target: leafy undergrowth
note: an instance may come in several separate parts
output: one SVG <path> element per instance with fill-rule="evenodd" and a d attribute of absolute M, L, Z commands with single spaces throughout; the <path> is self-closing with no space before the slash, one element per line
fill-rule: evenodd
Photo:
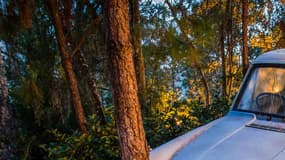
<path fill-rule="evenodd" d="M 89 116 L 88 123 L 88 134 L 82 134 L 76 130 L 72 134 L 68 134 L 62 133 L 56 129 L 48 131 L 54 137 L 54 141 L 47 144 L 40 145 L 40 147 L 46 152 L 45 159 L 71 160 L 87 160 L 91 159 L 102 160 L 107 160 L 105 159 L 112 160 L 119 159 L 119 147 L 118 138 L 115 126 L 113 115 L 109 109 L 106 113 L 107 117 L 107 123 L 103 126 L 100 125 L 99 118 L 94 115 Z"/>
<path fill-rule="evenodd" d="M 166 142 L 193 129 L 198 127 L 220 117 L 224 115 L 229 111 L 230 101 L 226 99 L 217 99 L 209 106 L 203 106 L 203 104 L 197 101 L 191 102 L 184 101 L 174 104 L 170 110 L 162 112 L 154 116 L 146 117 L 144 121 L 145 123 L 145 129 L 147 134 L 147 138 L 150 146 L 153 148 Z"/>
<path fill-rule="evenodd" d="M 118 160 L 120 159 L 118 138 L 114 119 L 113 108 L 106 108 L 105 112 L 107 119 L 107 123 L 104 125 L 100 125 L 99 118 L 95 115 L 89 116 L 88 123 L 88 134 L 82 134 L 78 131 L 74 131 L 69 133 L 57 129 L 49 130 L 45 133 L 49 138 L 48 142 L 37 146 L 41 151 L 42 156 L 41 159 L 64 160 L 86 160 L 90 159 L 103 160 Z M 209 106 L 205 106 L 197 101 L 188 102 L 186 101 L 175 102 L 170 109 L 154 114 L 150 114 L 144 117 L 144 125 L 148 142 L 151 148 L 153 148 L 189 131 L 190 130 L 209 122 L 224 115 L 229 110 L 229 101 L 225 99 L 218 99 Z"/>

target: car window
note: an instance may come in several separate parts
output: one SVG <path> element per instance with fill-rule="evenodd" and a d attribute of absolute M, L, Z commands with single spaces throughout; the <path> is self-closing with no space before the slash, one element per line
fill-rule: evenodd
<path fill-rule="evenodd" d="M 256 112 L 260 112 L 272 114 L 278 114 L 285 115 L 285 68 L 267 67 L 258 67 L 253 70 L 250 76 L 249 80 L 247 82 L 244 90 L 238 103 L 237 109 L 246 110 Z"/>

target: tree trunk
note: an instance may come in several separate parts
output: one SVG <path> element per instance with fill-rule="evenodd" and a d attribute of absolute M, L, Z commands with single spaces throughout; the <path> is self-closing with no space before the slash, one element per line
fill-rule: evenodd
<path fill-rule="evenodd" d="M 285 20 L 283 20 L 279 22 L 279 27 L 282 32 L 281 38 L 282 37 L 278 42 L 277 45 L 278 48 L 285 48 Z"/>
<path fill-rule="evenodd" d="M 19 12 L 20 21 L 23 28 L 27 29 L 31 29 L 32 27 L 32 23 L 33 13 L 35 5 L 34 3 L 35 3 L 34 1 L 30 0 L 21 0 L 23 1 L 18 1 L 19 5 L 18 4 L 19 8 L 20 11 Z"/>
<path fill-rule="evenodd" d="M 130 14 L 131 22 L 130 20 L 131 27 L 132 39 L 134 51 L 134 61 L 136 76 L 138 88 L 138 92 L 140 104 L 143 111 L 146 111 L 146 91 L 145 74 L 144 57 L 143 57 L 141 41 L 142 41 L 142 34 L 140 18 L 139 4 L 139 0 L 129 0 L 130 8 Z"/>
<path fill-rule="evenodd" d="M 243 0 L 242 3 L 242 22 L 243 38 L 243 46 L 242 59 L 243 65 L 242 63 L 243 72 L 244 77 L 245 75 L 249 65 L 248 58 L 248 45 L 247 47 L 248 39 L 247 31 L 248 21 L 248 0 Z"/>
<path fill-rule="evenodd" d="M 81 98 L 79 93 L 78 84 L 73 68 L 72 61 L 72 59 L 68 50 L 65 37 L 64 36 L 63 27 L 61 21 L 60 15 L 59 15 L 57 7 L 56 0 L 51 0 L 47 2 L 49 2 L 49 6 L 52 17 L 54 23 L 58 45 L 60 50 L 60 53 L 62 61 L 62 65 L 64 69 L 66 77 L 66 78 L 69 84 L 69 88 L 71 92 L 72 99 L 75 112 L 76 120 L 78 124 L 79 128 L 83 133 L 87 133 L 86 123 L 86 119 L 81 101 Z"/>
<path fill-rule="evenodd" d="M 232 34 L 233 36 L 232 29 L 233 31 L 232 24 L 232 11 L 233 9 L 232 4 L 232 0 L 227 0 L 226 8 L 227 12 L 226 10 L 228 16 L 227 17 L 227 39 L 228 57 L 229 55 L 228 59 L 229 69 L 228 74 L 228 78 L 227 83 L 228 81 L 227 88 L 227 93 L 228 97 L 231 97 L 231 91 L 233 80 L 232 74 L 233 62 L 233 43 Z"/>
<path fill-rule="evenodd" d="M 106 120 L 102 105 L 100 96 L 97 89 L 97 84 L 95 78 L 92 78 L 92 76 L 90 72 L 89 65 L 88 65 L 84 56 L 83 53 L 78 53 L 78 61 L 77 61 L 79 66 L 80 66 L 81 77 L 86 76 L 87 80 L 87 83 L 92 95 L 93 99 L 93 106 L 94 104 L 96 114 L 100 117 L 101 124 L 106 124 Z"/>
<path fill-rule="evenodd" d="M 9 132 L 10 130 L 9 122 L 11 118 L 7 103 L 8 99 L 8 86 L 6 77 L 6 73 L 5 66 L 2 56 L 2 51 L 0 54 L 0 137 L 3 141 L 4 140 L 0 145 L 0 159 L 10 159 L 11 157 L 11 151 L 9 145 L 11 144 L 10 139 L 9 137 L 11 136 Z"/>
<path fill-rule="evenodd" d="M 220 47 L 221 52 L 222 68 L 222 94 L 223 98 L 225 96 L 227 96 L 227 85 L 226 70 L 226 58 L 224 44 L 224 26 L 222 23 L 221 25 L 220 33 L 221 37 L 220 41 L 221 49 Z"/>
<path fill-rule="evenodd" d="M 209 87 L 204 73 L 202 69 L 198 64 L 197 66 L 197 70 L 198 68 L 199 73 L 201 76 L 202 82 L 205 88 L 206 100 L 206 101 L 205 105 L 208 106 L 211 104 L 211 97 Z"/>
<path fill-rule="evenodd" d="M 136 79 L 133 58 L 133 48 L 131 42 L 129 22 L 128 11 L 128 0 L 109 0 L 104 3 L 105 18 L 107 26 L 106 27 L 107 47 L 110 70 L 110 75 L 111 79 L 113 100 L 115 107 L 116 126 L 117 126 L 121 151 L 122 160 L 149 160 L 147 145 L 142 120 L 140 105 L 138 95 Z"/>

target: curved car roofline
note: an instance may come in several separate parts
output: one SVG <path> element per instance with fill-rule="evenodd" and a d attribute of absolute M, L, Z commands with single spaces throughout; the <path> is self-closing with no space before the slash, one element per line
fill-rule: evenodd
<path fill-rule="evenodd" d="M 279 50 L 275 50 L 267 52 L 259 56 L 254 60 L 253 64 L 285 64 L 285 49 L 277 49 Z"/>

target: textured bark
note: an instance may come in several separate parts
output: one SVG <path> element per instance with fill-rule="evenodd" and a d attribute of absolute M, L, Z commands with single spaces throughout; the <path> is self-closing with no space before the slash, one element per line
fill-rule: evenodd
<path fill-rule="evenodd" d="M 130 14 L 131 22 L 130 20 L 131 27 L 132 39 L 134 50 L 134 60 L 136 75 L 137 83 L 139 92 L 138 92 L 140 104 L 142 108 L 143 111 L 146 111 L 146 91 L 145 74 L 144 57 L 143 57 L 141 41 L 142 41 L 142 34 L 140 17 L 139 4 L 138 0 L 129 0 L 130 8 Z"/>
<path fill-rule="evenodd" d="M 104 6 L 106 25 L 106 32 L 109 64 L 110 68 L 110 75 L 111 79 L 113 100 L 115 107 L 116 124 L 118 132 L 122 159 L 125 160 L 147 160 L 149 159 L 142 119 L 138 95 L 135 71 L 133 60 L 133 48 L 131 42 L 128 11 L 128 0 L 109 0 L 105 2 Z"/>
<path fill-rule="evenodd" d="M 0 144 L 0 159 L 10 159 L 11 157 L 11 149 L 9 146 L 11 142 L 9 137 L 11 136 L 9 132 L 10 130 L 9 122 L 11 118 L 11 115 L 10 115 L 7 103 L 8 99 L 8 87 L 7 83 L 5 66 L 3 61 L 1 53 L 0 54 L 0 138 L 5 141 Z"/>
<path fill-rule="evenodd" d="M 67 80 L 69 84 L 69 88 L 71 93 L 73 104 L 75 112 L 76 119 L 80 130 L 85 133 L 87 132 L 86 123 L 86 118 L 84 112 L 84 110 L 82 105 L 78 87 L 78 83 L 73 69 L 72 60 L 70 56 L 70 52 L 69 52 L 66 44 L 66 40 L 64 36 L 63 27 L 61 22 L 59 13 L 57 7 L 56 0 L 50 0 L 48 4 L 50 5 L 48 5 L 50 9 L 55 28 L 57 40 L 60 51 L 60 53 L 62 61 L 62 65 L 64 69 Z"/>
<path fill-rule="evenodd" d="M 247 47 L 248 39 L 247 31 L 248 21 L 248 0 L 243 0 L 242 3 L 242 22 L 243 38 L 243 43 L 242 60 L 243 64 L 242 65 L 243 71 L 243 75 L 245 75 L 249 65 L 248 58 L 248 45 Z"/>

